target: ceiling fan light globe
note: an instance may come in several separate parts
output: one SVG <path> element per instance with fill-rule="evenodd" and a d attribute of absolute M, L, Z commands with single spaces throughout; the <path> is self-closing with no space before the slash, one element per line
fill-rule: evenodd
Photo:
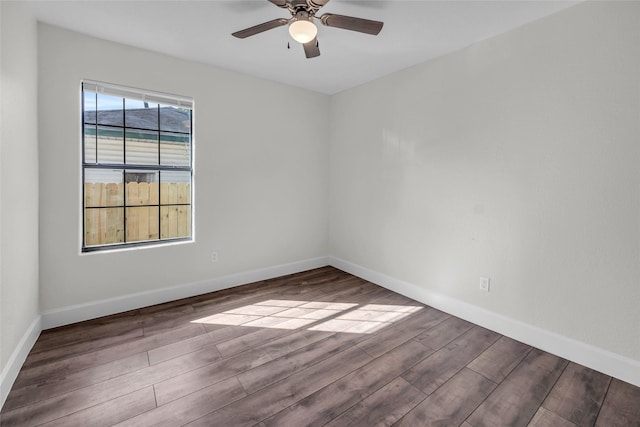
<path fill-rule="evenodd" d="M 292 38 L 296 41 L 303 44 L 307 43 L 313 40 L 316 36 L 318 31 L 316 26 L 311 21 L 305 20 L 296 20 L 290 24 L 289 28 L 289 32 Z"/>

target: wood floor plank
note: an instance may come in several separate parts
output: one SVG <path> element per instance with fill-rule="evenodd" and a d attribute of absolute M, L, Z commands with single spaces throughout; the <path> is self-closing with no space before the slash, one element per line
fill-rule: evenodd
<path fill-rule="evenodd" d="M 117 424 L 120 427 L 146 427 L 150 426 L 159 427 L 171 427 L 183 425 L 245 396 L 246 394 L 235 377 L 232 377 L 219 383 L 214 386 L 206 388 L 165 405 L 161 406 Z"/>
<path fill-rule="evenodd" d="M 207 364 L 194 370 L 190 370 L 155 383 L 156 398 L 159 407 L 185 396 L 199 391 L 234 376 L 239 373 L 273 360 L 272 357 L 262 350 L 257 350 L 244 353 L 236 357 L 228 359 L 221 359 L 213 363 Z"/>
<path fill-rule="evenodd" d="M 278 328 L 276 323 L 273 327 L 257 328 L 248 327 L 252 331 L 249 333 L 233 339 L 222 342 L 216 345 L 217 349 L 224 357 L 228 357 L 237 354 L 241 353 L 249 348 L 252 348 L 273 340 L 292 334 L 296 330 Z M 281 319 L 280 325 L 288 320 L 286 319 Z"/>
<path fill-rule="evenodd" d="M 219 354 L 215 348 L 208 348 L 205 350 L 196 352 L 145 368 L 71 392 L 53 396 L 47 399 L 31 405 L 3 413 L 3 421 L 8 420 L 19 425 L 38 425 L 90 407 L 149 386 L 181 374 L 210 364 L 221 358 Z"/>
<path fill-rule="evenodd" d="M 613 378 L 610 385 L 600 412 L 596 421 L 596 427 L 607 427 L 640 426 L 640 387 L 636 387 L 630 384 Z"/>
<path fill-rule="evenodd" d="M 429 426 L 460 425 L 495 388 L 497 384 L 468 368 L 464 368 L 403 417 L 396 425 L 409 427 L 416 426 Z"/>
<path fill-rule="evenodd" d="M 345 426 L 356 427 L 376 427 L 389 426 L 393 424 L 423 400 L 427 396 L 400 377 L 394 380 L 340 415 L 332 421 L 325 425 L 325 427 L 341 427 Z"/>
<path fill-rule="evenodd" d="M 142 308 L 140 310 L 141 315 L 162 311 L 175 307 L 185 305 L 190 305 L 196 307 L 203 304 L 206 305 L 222 303 L 232 300 L 240 300 L 245 296 L 253 296 L 269 292 L 280 287 L 286 289 L 286 286 L 276 278 L 275 279 L 258 281 L 242 285 L 243 286 L 232 287 L 216 291 L 195 296 L 158 304 Z M 316 275 L 325 276 L 331 273 L 323 272 L 322 269 L 310 270 L 303 273 L 307 275 Z M 303 280 L 301 275 L 299 280 Z"/>
<path fill-rule="evenodd" d="M 280 289 L 286 289 L 294 282 L 300 284 L 304 282 L 303 277 L 298 278 L 279 278 L 256 282 L 238 287 L 226 289 L 208 294 L 204 298 L 199 301 L 193 302 L 191 304 L 196 312 L 206 311 L 210 308 L 214 308 L 217 306 L 223 306 L 227 303 L 232 302 L 242 303 L 245 299 L 251 299 L 276 292 Z M 309 275 L 317 274 L 310 270 Z M 318 274 L 322 277 L 322 272 Z M 336 280 L 336 276 L 332 276 Z"/>
<path fill-rule="evenodd" d="M 376 335 L 375 339 L 369 339 L 358 344 L 361 349 L 365 351 L 373 357 L 378 357 L 386 352 L 407 341 L 414 338 L 420 334 L 425 330 L 433 327 L 450 317 L 450 316 L 438 310 L 432 309 L 423 309 L 420 311 L 412 314 L 402 322 L 390 326 L 379 331 Z"/>
<path fill-rule="evenodd" d="M 282 338 L 242 353 L 232 358 L 221 359 L 210 364 L 157 383 L 155 388 L 157 401 L 159 406 L 163 405 L 171 401 L 209 386 L 224 379 L 237 375 L 301 348 L 305 347 L 317 341 L 322 340 L 333 334 L 324 332 L 299 331 Z"/>
<path fill-rule="evenodd" d="M 593 426 L 605 397 L 610 381 L 610 377 L 575 363 L 570 362 L 545 400 L 542 406 L 546 409 L 579 426 Z"/>
<path fill-rule="evenodd" d="M 467 421 L 475 427 L 485 426 L 490 427 L 499 425 L 520 426 L 526 426 L 531 420 L 544 399 L 554 385 L 567 364 L 568 361 L 534 348 L 523 360 L 482 404 L 474 412 Z"/>
<path fill-rule="evenodd" d="M 369 282 L 364 281 L 361 279 L 354 280 L 346 279 L 339 283 L 326 287 L 333 290 L 331 292 L 320 297 L 311 298 L 312 301 L 359 303 L 364 303 L 369 301 L 373 297 L 377 296 L 382 291 L 380 287 Z"/>
<path fill-rule="evenodd" d="M 230 304 L 240 306 L 270 299 L 300 299 L 331 295 L 333 292 L 358 286 L 362 289 L 372 289 L 373 285 L 364 283 L 362 279 L 342 273 L 334 276 L 332 281 L 328 278 L 316 280 L 308 280 L 292 279 L 285 281 L 265 282 L 264 286 L 257 290 L 247 291 L 241 287 L 235 292 L 219 296 L 215 295 L 208 299 L 192 305 L 197 313 L 221 309 L 228 310 Z"/>
<path fill-rule="evenodd" d="M 196 313 L 212 313 L 221 312 L 235 308 L 253 304 L 253 303 L 266 300 L 272 298 L 277 298 L 280 293 L 278 290 L 285 291 L 288 287 L 274 283 L 270 285 L 266 285 L 261 289 L 257 289 L 251 292 L 247 292 L 243 290 L 238 293 L 233 292 L 225 293 L 219 296 L 215 292 L 211 298 L 192 304 Z"/>
<path fill-rule="evenodd" d="M 406 305 L 416 306 L 417 305 L 423 306 L 423 305 L 412 299 L 405 296 L 386 289 L 382 287 L 380 288 L 386 292 L 378 297 L 371 298 L 371 302 L 378 304 Z"/>
<path fill-rule="evenodd" d="M 103 427 L 108 427 L 127 420 L 145 412 L 152 410 L 156 407 L 154 392 L 152 387 L 147 387 L 140 390 L 113 399 L 44 424 L 41 427 L 76 427 L 80 426 Z"/>
<path fill-rule="evenodd" d="M 34 346 L 32 352 L 36 353 L 43 350 L 47 350 L 96 339 L 104 339 L 107 337 L 116 337 L 120 336 L 127 331 L 136 331 L 141 330 L 142 325 L 139 310 L 138 309 L 73 324 L 43 331 Z"/>
<path fill-rule="evenodd" d="M 334 355 L 344 351 L 354 346 L 362 337 L 353 336 L 349 334 L 334 334 L 324 339 L 318 341 L 298 350 L 294 351 L 256 367 L 248 370 L 237 375 L 239 380 L 247 392 L 251 394 L 281 380 L 318 363 Z"/>
<path fill-rule="evenodd" d="M 474 325 L 471 323 L 452 316 L 434 327 L 427 330 L 416 337 L 415 340 L 435 350 L 438 350 L 448 344 L 452 341 L 470 330 Z"/>
<path fill-rule="evenodd" d="M 528 353 L 532 347 L 503 336 L 468 365 L 469 368 L 477 372 L 496 383 L 500 383 L 520 362 Z"/>
<path fill-rule="evenodd" d="M 293 405 L 264 421 L 267 426 L 275 426 L 292 425 L 301 426 L 324 425 L 360 401 L 390 382 L 411 367 L 432 353 L 432 350 L 414 341 L 409 341 L 385 354 L 328 386 L 299 401 Z"/>
<path fill-rule="evenodd" d="M 360 283 L 366 293 L 361 295 L 355 295 L 347 289 L 341 289 L 340 291 L 344 295 L 338 298 L 341 300 L 349 300 L 363 306 L 372 303 L 387 303 L 392 300 L 396 299 L 389 293 L 390 291 L 377 285 L 365 281 Z"/>
<path fill-rule="evenodd" d="M 4 406 L 4 410 L 8 411 L 39 402 L 53 396 L 66 393 L 89 386 L 97 382 L 103 381 L 141 369 L 145 367 L 149 366 L 147 352 L 138 353 L 138 354 L 101 365 L 93 366 L 83 370 L 75 372 L 64 377 L 59 377 L 52 380 L 15 390 L 7 399 Z"/>
<path fill-rule="evenodd" d="M 213 330 L 209 330 L 208 333 L 209 338 L 213 344 L 217 344 L 226 341 L 230 340 L 252 333 L 253 329 L 243 326 L 229 325 L 225 327 L 219 327 Z"/>
<path fill-rule="evenodd" d="M 249 396 L 188 424 L 191 427 L 229 426 L 240 427 L 254 425 L 339 379 L 369 362 L 372 358 L 356 347 L 353 347 L 310 367 Z"/>
<path fill-rule="evenodd" d="M 473 328 L 441 349 L 432 354 L 403 375 L 405 379 L 428 395 L 432 393 L 501 337 L 497 334 L 479 326 L 474 326 Z"/>
<path fill-rule="evenodd" d="M 302 329 L 277 339 L 270 341 L 256 347 L 256 349 L 263 350 L 275 360 L 282 357 L 285 357 L 291 353 L 301 349 L 305 349 L 309 346 L 319 341 L 322 341 L 335 334 L 333 332 L 313 331 Z"/>
<path fill-rule="evenodd" d="M 575 427 L 575 424 L 548 410 L 543 407 L 540 407 L 527 427 Z"/>
<path fill-rule="evenodd" d="M 132 341 L 143 337 L 143 332 L 142 328 L 135 328 L 123 332 L 115 336 L 98 337 L 88 341 L 83 341 L 59 347 L 55 347 L 37 352 L 30 353 L 27 359 L 23 365 L 23 369 L 32 368 L 55 362 L 59 360 L 95 351 L 123 343 Z"/>
<path fill-rule="evenodd" d="M 421 331 L 421 335 L 425 331 L 433 328 L 451 317 L 449 314 L 428 306 L 421 306 L 422 309 L 405 318 L 400 319 L 394 322 L 391 328 L 404 329 L 416 329 Z M 424 346 L 425 342 L 421 342 Z"/>
<path fill-rule="evenodd" d="M 316 286 L 328 283 L 330 283 L 354 277 L 347 273 L 329 266 L 327 266 L 287 275 L 265 280 L 265 284 L 275 283 L 284 286 L 298 286 L 303 285 Z"/>
<path fill-rule="evenodd" d="M 164 345 L 178 340 L 203 334 L 204 330 L 201 325 L 193 324 L 189 324 L 151 336 L 144 336 L 121 343 L 103 348 L 92 352 L 80 354 L 43 365 L 31 367 L 21 370 L 20 374 L 13 385 L 17 389 L 31 385 L 36 385 L 46 381 L 51 381 L 56 378 L 64 377 L 78 371 L 94 366 L 107 363 Z"/>
<path fill-rule="evenodd" d="M 151 335 L 167 331 L 180 326 L 190 323 L 190 321 L 197 317 L 194 308 L 190 305 L 179 306 L 163 311 L 155 312 L 147 314 L 141 316 L 143 329 L 146 336 Z"/>
<path fill-rule="evenodd" d="M 213 341 L 207 333 L 188 338 L 179 340 L 165 345 L 148 350 L 149 363 L 152 365 L 159 363 L 190 353 L 204 349 L 205 347 L 214 345 Z"/>

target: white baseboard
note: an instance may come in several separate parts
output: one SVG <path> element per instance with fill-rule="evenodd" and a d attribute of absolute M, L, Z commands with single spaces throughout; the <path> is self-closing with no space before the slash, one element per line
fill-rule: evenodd
<path fill-rule="evenodd" d="M 237 286 L 321 267 L 328 265 L 328 257 L 319 257 L 286 264 L 248 271 L 196 282 L 188 283 L 172 287 L 137 293 L 122 296 L 88 303 L 75 305 L 48 311 L 42 312 L 42 328 L 47 329 L 139 308 L 167 302 Z"/>
<path fill-rule="evenodd" d="M 329 257 L 329 265 L 332 266 L 440 310 L 519 341 L 635 385 L 640 387 L 640 362 L 582 342 L 516 320 L 420 287 L 414 284 L 403 281 L 335 257 Z"/>
<path fill-rule="evenodd" d="M 41 315 L 39 315 L 32 323 L 27 330 L 12 353 L 0 375 L 0 407 L 1 409 L 17 377 L 19 372 L 29 353 L 39 336 L 42 329 Z"/>

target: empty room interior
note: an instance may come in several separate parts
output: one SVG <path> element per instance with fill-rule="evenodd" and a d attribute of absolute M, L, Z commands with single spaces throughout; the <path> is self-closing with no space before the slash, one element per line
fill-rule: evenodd
<path fill-rule="evenodd" d="M 389 1 L 295 0 L 215 1 L 0 1 L 1 34 L 0 199 L 0 425 L 5 426 L 424 426 L 640 426 L 640 1 Z M 297 33 L 298 24 L 311 25 L 314 33 Z"/>

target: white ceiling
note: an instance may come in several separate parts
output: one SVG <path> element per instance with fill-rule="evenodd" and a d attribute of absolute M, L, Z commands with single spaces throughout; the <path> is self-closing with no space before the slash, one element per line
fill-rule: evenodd
<path fill-rule="evenodd" d="M 333 94 L 388 74 L 465 47 L 482 40 L 510 30 L 573 5 L 577 1 L 519 0 L 485 1 L 481 0 L 461 1 L 362 1 L 332 0 L 319 12 L 341 14 L 382 21 L 386 24 L 378 36 L 374 36 L 318 25 L 321 57 L 306 60 L 302 47 L 290 39 L 286 25 L 243 40 L 231 36 L 232 32 L 280 17 L 290 18 L 288 10 L 279 8 L 265 0 L 204 1 L 200 0 L 169 1 L 165 0 L 150 1 L 90 0 L 78 1 L 40 0 L 31 2 L 36 18 L 41 21 L 97 37 L 220 67 L 329 94 Z"/>

